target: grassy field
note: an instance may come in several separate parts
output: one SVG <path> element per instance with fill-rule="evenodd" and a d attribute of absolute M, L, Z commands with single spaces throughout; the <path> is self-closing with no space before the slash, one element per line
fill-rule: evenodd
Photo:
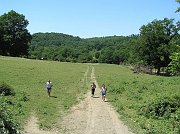
<path fill-rule="evenodd" d="M 107 90 L 107 95 L 109 102 L 113 104 L 117 111 L 121 114 L 121 118 L 126 121 L 129 126 L 134 129 L 136 133 L 141 134 L 146 134 L 144 133 L 153 134 L 176 134 L 180 133 L 180 77 L 166 77 L 156 76 L 144 74 L 135 74 L 127 68 L 125 67 L 114 65 L 105 65 L 102 64 L 98 66 L 95 66 L 95 70 L 96 78 L 101 87 L 103 83 L 107 86 L 108 92 Z"/>
<path fill-rule="evenodd" d="M 6 97 L 0 96 L 1 102 L 5 101 L 9 104 L 9 108 L 13 114 L 13 118 L 17 121 L 22 124 L 26 121 L 31 113 L 36 114 L 39 119 L 39 123 L 40 127 L 46 129 L 54 127 L 56 125 L 57 119 L 61 118 L 68 110 L 71 106 L 83 98 L 83 94 L 87 92 L 90 82 L 90 77 L 92 64 L 83 64 L 65 63 L 49 61 L 31 60 L 19 58 L 4 57 L 0 57 L 0 83 L 4 82 L 14 88 L 16 95 L 13 97 Z M 180 77 L 165 77 L 143 74 L 135 74 L 126 67 L 116 65 L 98 64 L 94 64 L 95 70 L 95 75 L 99 85 L 105 84 L 108 90 L 107 93 L 108 100 L 120 114 L 122 119 L 133 129 L 136 134 L 175 134 L 180 132 Z M 52 97 L 49 98 L 45 89 L 45 82 L 49 79 L 53 82 Z"/>
<path fill-rule="evenodd" d="M 31 60 L 18 58 L 4 57 L 0 57 L 0 83 L 5 83 L 10 86 L 15 90 L 16 94 L 14 97 L 4 97 L 0 96 L 1 101 L 7 101 L 10 105 L 9 109 L 13 112 L 13 117 L 22 125 L 28 118 L 32 113 L 37 115 L 39 119 L 39 124 L 41 128 L 52 128 L 56 124 L 58 117 L 63 116 L 64 112 L 75 103 L 77 103 L 77 98 L 83 97 L 83 94 L 87 92 L 87 87 L 90 80 L 90 73 L 89 65 L 85 64 L 62 63 L 58 62 L 49 61 Z M 45 84 L 49 79 L 53 82 L 52 97 L 48 97 L 45 86 Z"/>

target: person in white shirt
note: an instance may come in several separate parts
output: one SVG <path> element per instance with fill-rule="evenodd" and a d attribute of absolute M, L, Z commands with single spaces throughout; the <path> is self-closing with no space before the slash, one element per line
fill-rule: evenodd
<path fill-rule="evenodd" d="M 105 101 L 106 93 L 107 89 L 105 85 L 103 83 L 102 87 L 102 91 L 101 89 L 102 95 L 102 101 Z"/>
<path fill-rule="evenodd" d="M 50 97 L 51 91 L 53 85 L 51 81 L 49 79 L 46 84 L 47 92 L 49 97 Z"/>

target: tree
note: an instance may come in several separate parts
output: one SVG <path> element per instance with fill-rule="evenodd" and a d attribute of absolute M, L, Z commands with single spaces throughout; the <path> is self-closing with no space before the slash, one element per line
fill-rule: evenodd
<path fill-rule="evenodd" d="M 24 15 L 16 13 L 15 11 L 11 10 L 11 11 L 6 14 L 6 12 L 4 15 L 0 16 L 0 54 L 3 55 L 17 56 L 21 56 L 28 55 L 28 43 L 29 43 L 31 39 L 31 35 L 30 34 L 26 28 L 29 23 L 28 24 L 28 20 L 26 20 Z"/>
<path fill-rule="evenodd" d="M 99 60 L 100 63 L 104 63 L 113 64 L 113 56 L 114 48 L 112 47 L 108 47 L 102 50 L 100 55 Z"/>
<path fill-rule="evenodd" d="M 143 25 L 140 29 L 140 40 L 139 45 L 137 49 L 139 51 L 137 51 L 141 59 L 148 65 L 152 65 L 158 70 L 157 74 L 161 73 L 160 72 L 160 68 L 163 67 L 167 67 L 167 66 L 170 62 L 171 61 L 169 57 L 172 52 L 171 45 L 169 44 L 172 39 L 178 34 L 178 27 L 172 22 L 175 20 L 171 19 L 164 18 L 163 20 L 155 20 L 150 23 L 146 25 Z"/>
<path fill-rule="evenodd" d="M 176 11 L 176 12 L 180 12 L 180 7 L 178 7 Z M 180 5 L 180 0 L 176 0 L 176 3 L 177 1 Z"/>

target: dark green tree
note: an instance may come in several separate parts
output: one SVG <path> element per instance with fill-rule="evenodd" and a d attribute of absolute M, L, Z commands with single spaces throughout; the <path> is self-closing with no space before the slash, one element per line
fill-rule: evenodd
<path fill-rule="evenodd" d="M 16 13 L 15 11 L 11 10 L 11 11 L 0 16 L 0 54 L 2 55 L 19 56 L 23 56 L 28 55 L 28 43 L 29 43 L 31 39 L 31 35 L 30 34 L 26 28 L 29 23 L 28 24 L 28 20 L 26 20 L 24 15 Z"/>
<path fill-rule="evenodd" d="M 106 48 L 102 50 L 100 55 L 99 60 L 100 63 L 104 63 L 113 64 L 113 56 L 114 48 L 110 47 L 109 47 L 107 48 Z"/>
<path fill-rule="evenodd" d="M 168 19 L 166 18 L 162 20 L 155 20 L 150 23 L 146 24 L 148 25 L 143 25 L 140 29 L 140 40 L 139 45 L 137 48 L 138 51 L 137 51 L 141 59 L 148 65 L 154 66 L 154 67 L 158 69 L 157 75 L 158 74 L 160 73 L 160 68 L 163 67 L 167 67 L 171 60 L 169 58 L 172 51 L 171 47 L 170 42 L 178 33 L 178 29 L 176 25 L 176 24 L 172 23 L 175 21 L 172 19 Z"/>

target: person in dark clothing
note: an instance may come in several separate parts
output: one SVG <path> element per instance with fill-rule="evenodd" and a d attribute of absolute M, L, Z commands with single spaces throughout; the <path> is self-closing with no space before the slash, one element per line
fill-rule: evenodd
<path fill-rule="evenodd" d="M 93 83 L 91 86 L 91 87 L 92 96 L 90 97 L 93 97 L 95 92 L 96 86 L 94 82 Z"/>

